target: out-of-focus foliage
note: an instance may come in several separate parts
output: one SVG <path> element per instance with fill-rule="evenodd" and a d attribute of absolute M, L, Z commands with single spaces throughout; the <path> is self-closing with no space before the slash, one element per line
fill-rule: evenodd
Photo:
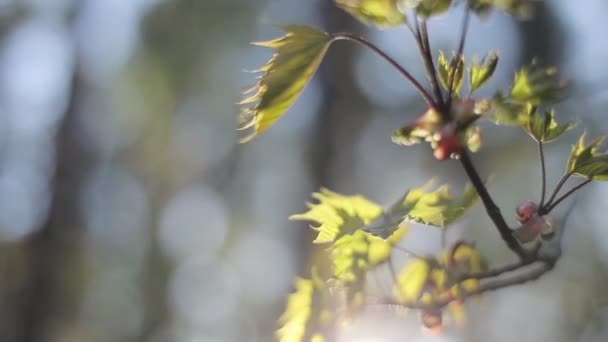
<path fill-rule="evenodd" d="M 335 0 L 336 4 L 341 8 L 362 22 L 369 24 L 373 24 L 380 27 L 387 27 L 398 26 L 406 23 L 407 18 L 399 9 L 399 0 Z"/>
<path fill-rule="evenodd" d="M 492 52 L 478 62 L 476 58 L 473 58 L 472 62 L 469 68 L 469 84 L 470 94 L 482 87 L 490 80 L 493 75 L 499 60 L 499 56 L 496 52 Z"/>
<path fill-rule="evenodd" d="M 578 176 L 589 178 L 596 180 L 608 180 L 608 153 L 601 151 L 602 146 L 608 137 L 602 136 L 597 138 L 587 145 L 586 140 L 586 133 L 583 133 L 576 144 L 573 146 L 570 157 L 568 161 L 567 171 Z"/>
<path fill-rule="evenodd" d="M 521 70 L 515 73 L 513 85 L 506 95 L 500 92 L 495 95 L 491 101 L 489 113 L 487 117 L 498 125 L 513 125 L 526 127 L 531 117 L 530 112 L 530 106 L 534 107 L 540 104 L 552 103 L 560 99 L 564 92 L 566 84 L 565 82 L 557 78 L 557 71 L 554 67 L 547 68 L 539 67 L 537 61 L 533 61 L 531 65 L 523 67 Z"/>
<path fill-rule="evenodd" d="M 308 204 L 310 210 L 301 214 L 292 215 L 289 219 L 311 221 L 320 225 L 312 228 L 319 232 L 314 242 L 319 243 L 333 242 L 345 235 L 352 234 L 358 229 L 372 221 L 382 214 L 382 207 L 360 195 L 347 196 L 336 193 L 326 189 L 321 189 L 320 191 L 311 195 L 320 202 L 316 204 Z"/>
<path fill-rule="evenodd" d="M 527 125 L 525 128 L 530 135 L 537 141 L 545 143 L 553 141 L 569 130 L 575 127 L 574 123 L 570 122 L 563 124 L 558 124 L 555 118 L 555 112 L 554 110 L 542 112 L 541 114 L 535 106 L 529 106 L 528 111 L 529 117 Z"/>
<path fill-rule="evenodd" d="M 321 63 L 326 52 L 332 41 L 332 37 L 328 34 L 309 26 L 294 25 L 280 27 L 286 34 L 282 37 L 269 41 L 254 43 L 256 45 L 276 50 L 272 58 L 263 66 L 256 71 L 261 73 L 257 82 L 247 93 L 254 93 L 240 102 L 241 105 L 252 105 L 242 109 L 240 120 L 241 125 L 238 129 L 245 130 L 252 129 L 251 133 L 243 138 L 241 142 L 247 142 L 273 125 L 289 108 L 296 100 L 311 79 Z"/>
<path fill-rule="evenodd" d="M 464 62 L 465 64 L 464 56 L 458 56 L 455 54 L 451 57 L 449 61 L 443 52 L 440 52 L 438 60 L 438 73 L 439 79 L 443 87 L 448 91 L 452 89 L 454 94 L 460 94 L 464 80 Z"/>
<path fill-rule="evenodd" d="M 281 327 L 277 330 L 276 334 L 280 342 L 304 341 L 319 342 L 325 342 L 324 331 L 330 325 L 333 318 L 331 312 L 323 308 L 326 303 L 327 289 L 323 282 L 318 279 L 309 279 L 297 278 L 295 282 L 296 290 L 288 297 L 287 308 L 279 320 Z"/>

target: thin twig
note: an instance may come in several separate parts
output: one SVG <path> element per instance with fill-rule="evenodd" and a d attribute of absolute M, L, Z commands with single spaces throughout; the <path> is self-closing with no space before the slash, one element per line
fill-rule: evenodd
<path fill-rule="evenodd" d="M 488 281 L 482 284 L 477 288 L 471 291 L 465 292 L 459 297 L 457 299 L 459 300 L 463 300 L 472 296 L 479 295 L 486 292 L 493 291 L 507 287 L 522 284 L 539 279 L 543 275 L 549 271 L 554 267 L 556 260 L 552 260 L 541 263 L 539 267 L 533 268 L 528 272 L 527 272 L 507 278 Z M 449 295 L 430 304 L 423 304 L 418 302 L 412 303 L 400 303 L 393 300 L 389 300 L 384 304 L 392 305 L 396 305 L 411 309 L 428 310 L 440 310 L 456 299 Z"/>
<path fill-rule="evenodd" d="M 437 107 L 433 99 L 430 95 L 418 81 L 402 66 L 378 47 L 372 43 L 360 37 L 351 34 L 345 33 L 342 33 L 334 35 L 333 40 L 346 40 L 354 42 L 369 49 L 373 51 L 398 70 L 417 90 L 427 103 L 430 107 Z"/>
<path fill-rule="evenodd" d="M 575 186 L 563 195 L 550 205 L 546 208 L 543 208 L 543 214 L 545 214 L 551 212 L 557 205 L 575 192 L 593 181 L 594 180 L 590 178 Z"/>
<path fill-rule="evenodd" d="M 487 270 L 487 271 L 479 273 L 467 274 L 463 275 L 458 281 L 458 282 L 470 279 L 476 279 L 478 280 L 495 277 L 509 272 L 515 271 L 528 266 L 534 263 L 539 261 L 537 257 L 541 245 L 539 242 L 535 247 L 533 251 L 534 257 L 523 260 L 518 261 L 518 262 Z"/>
<path fill-rule="evenodd" d="M 569 172 L 565 174 L 564 174 L 553 191 L 552 194 L 546 204 L 540 208 L 539 212 L 540 216 L 547 213 L 546 209 L 550 206 L 561 189 L 566 182 L 573 174 L 573 172 Z"/>
<path fill-rule="evenodd" d="M 519 243 L 512 234 L 511 230 L 504 219 L 499 209 L 489 194 L 485 186 L 473 164 L 467 152 L 464 150 L 460 158 L 461 163 L 471 182 L 477 191 L 483 203 L 487 213 L 497 228 L 501 237 L 510 249 L 520 257 L 520 259 L 525 260 L 529 259 L 530 255 Z"/>
<path fill-rule="evenodd" d="M 416 19 L 417 29 L 417 39 L 419 42 L 419 47 L 421 51 L 422 58 L 424 62 L 429 80 L 434 91 L 436 99 L 436 101 L 440 106 L 444 107 L 444 101 L 443 97 L 437 76 L 437 73 L 431 51 L 430 41 L 429 39 L 426 21 L 424 19 L 420 22 Z"/>
<path fill-rule="evenodd" d="M 461 63 L 461 59 L 462 57 L 468 29 L 469 24 L 470 12 L 470 8 L 467 3 L 463 20 L 459 44 L 456 56 L 457 60 L 457 65 L 454 67 L 458 68 L 458 64 Z M 452 97 L 454 89 L 454 81 L 456 77 L 452 77 L 450 81 L 448 96 L 445 108 L 447 112 L 450 112 L 452 100 Z"/>
<path fill-rule="evenodd" d="M 542 141 L 538 141 L 539 152 L 541 161 L 542 183 L 542 187 L 541 198 L 539 206 L 539 208 L 543 208 L 546 192 L 546 170 L 544 152 L 543 143 Z"/>

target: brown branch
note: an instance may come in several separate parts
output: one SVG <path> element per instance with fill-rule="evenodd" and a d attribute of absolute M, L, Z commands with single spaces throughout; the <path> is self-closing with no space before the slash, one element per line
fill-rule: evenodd
<path fill-rule="evenodd" d="M 346 33 L 341 33 L 333 36 L 333 40 L 346 40 L 354 42 L 371 50 L 377 54 L 390 64 L 402 74 L 416 89 L 424 99 L 430 107 L 436 107 L 436 103 L 430 95 L 418 81 L 402 66 L 395 60 L 378 47 L 377 46 L 361 37 Z"/>
<path fill-rule="evenodd" d="M 590 178 L 575 186 L 559 198 L 549 205 L 546 206 L 548 207 L 542 208 L 542 213 L 543 215 L 549 213 L 558 205 L 564 200 L 571 195 L 585 186 L 593 181 L 594 180 Z"/>
<path fill-rule="evenodd" d="M 565 174 L 564 174 L 553 191 L 552 194 L 546 204 L 539 210 L 539 214 L 542 215 L 548 213 L 545 211 L 547 206 L 548 208 L 552 203 L 559 192 L 568 179 L 573 175 L 573 172 L 569 172 Z"/>
<path fill-rule="evenodd" d="M 521 260 L 528 260 L 531 256 L 519 243 L 512 234 L 512 231 L 507 224 L 499 209 L 489 194 L 485 186 L 473 164 L 467 152 L 463 150 L 460 161 L 471 182 L 477 191 L 483 203 L 487 213 L 497 228 L 501 237 L 512 251 L 518 255 Z"/>
<path fill-rule="evenodd" d="M 462 57 L 468 29 L 470 16 L 470 7 L 467 5 L 466 7 L 462 25 L 460 39 L 458 48 L 456 56 L 458 63 L 461 63 L 461 59 Z M 449 113 L 451 109 L 452 97 L 454 89 L 454 81 L 456 77 L 452 77 L 450 82 L 448 95 L 447 102 L 445 106 L 446 113 Z M 459 68 L 457 63 L 456 68 Z"/>
<path fill-rule="evenodd" d="M 430 304 L 414 303 L 401 303 L 389 298 L 383 299 L 383 304 L 388 305 L 393 305 L 411 309 L 424 310 L 440 310 L 455 300 L 464 300 L 470 297 L 497 290 L 507 287 L 517 285 L 521 285 L 538 279 L 553 268 L 557 260 L 548 260 L 542 262 L 539 267 L 533 268 L 526 272 L 508 278 L 489 280 L 483 283 L 477 288 L 471 291 L 463 293 L 462 295 L 456 298 L 449 296 L 440 299 Z"/>
<path fill-rule="evenodd" d="M 421 23 L 416 17 L 416 30 L 415 39 L 418 43 L 419 48 L 423 62 L 424 62 L 427 74 L 434 92 L 437 104 L 441 107 L 440 112 L 444 105 L 444 101 L 443 97 L 437 76 L 437 72 L 432 55 L 426 22 L 423 19 Z"/>
<path fill-rule="evenodd" d="M 538 141 L 539 152 L 540 156 L 541 163 L 542 185 L 541 199 L 539 204 L 539 208 L 543 208 L 545 199 L 546 191 L 546 169 L 544 153 L 543 143 L 542 141 Z"/>

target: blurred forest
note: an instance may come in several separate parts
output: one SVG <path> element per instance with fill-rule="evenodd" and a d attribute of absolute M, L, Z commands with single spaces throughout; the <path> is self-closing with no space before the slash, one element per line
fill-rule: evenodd
<path fill-rule="evenodd" d="M 307 23 L 332 31 L 349 31 L 365 35 L 405 64 L 419 80 L 425 77 L 411 39 L 405 30 L 369 30 L 335 8 L 332 0 L 0 0 L 0 341 L 36 342 L 117 341 L 251 342 L 272 340 L 276 319 L 282 311 L 295 274 L 304 272 L 315 252 L 309 247 L 312 235 L 305 224 L 289 222 L 287 216 L 303 210 L 310 193 L 322 186 L 344 193 L 361 193 L 385 204 L 434 175 L 460 189 L 466 177 L 457 164 L 436 162 L 425 145 L 403 150 L 389 141 L 393 130 L 425 110 L 414 89 L 372 54 L 346 43 L 336 44 L 303 96 L 274 129 L 246 145 L 237 145 L 236 119 L 241 91 L 254 82 L 254 75 L 242 71 L 258 68 L 271 54 L 247 43 L 279 36 L 274 24 Z M 604 341 L 608 339 L 605 280 L 608 268 L 608 240 L 600 213 L 608 209 L 608 186 L 596 185 L 580 194 L 574 234 L 565 237 L 565 255 L 553 272 L 537 282 L 489 295 L 472 310 L 472 323 L 466 330 L 432 340 L 501 341 Z M 500 51 L 501 62 L 488 92 L 509 86 L 514 69 L 537 55 L 543 63 L 557 65 L 571 82 L 570 97 L 557 107 L 564 116 L 578 116 L 591 135 L 608 134 L 605 108 L 608 104 L 607 2 L 603 0 L 559 1 L 540 2 L 534 20 L 522 23 L 497 13 L 484 21 L 473 20 L 465 54 L 482 56 L 490 49 Z M 505 212 L 512 212 L 519 201 L 538 194 L 539 169 L 534 145 L 518 129 L 494 131 L 487 125 L 484 151 L 475 157 L 484 174 L 496 175 L 490 189 Z M 510 255 L 479 208 L 450 233 L 449 239 L 476 239 L 491 262 L 500 262 Z M 459 11 L 429 23 L 433 48 L 455 49 Z M 549 147 L 549 179 L 554 182 L 561 175 L 569 143 Z M 421 230 L 408 241 L 414 250 L 431 251 L 437 247 L 437 233 Z M 399 336 L 424 339 L 414 321 L 406 316 L 392 323 Z M 382 341 L 372 323 L 344 341 Z"/>

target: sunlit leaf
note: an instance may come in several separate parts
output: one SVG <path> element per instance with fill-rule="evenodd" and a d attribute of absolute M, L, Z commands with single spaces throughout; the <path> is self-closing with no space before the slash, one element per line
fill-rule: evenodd
<path fill-rule="evenodd" d="M 410 191 L 412 198 L 418 198 L 412 209 L 407 213 L 406 218 L 416 222 L 434 226 L 444 228 L 457 220 L 476 204 L 479 198 L 477 192 L 471 185 L 467 185 L 461 197 L 453 198 L 447 185 L 443 185 L 433 192 L 427 192 L 423 189 L 414 189 Z"/>
<path fill-rule="evenodd" d="M 384 214 L 361 229 L 383 238 L 389 237 L 398 227 L 401 222 L 405 219 L 424 224 L 431 225 L 443 228 L 454 222 L 464 215 L 468 209 L 472 208 L 478 200 L 478 194 L 472 186 L 467 185 L 462 195 L 457 198 L 453 198 L 449 191 L 449 187 L 446 185 L 439 187 L 436 191 L 429 192 L 432 187 L 433 183 L 432 181 L 424 185 L 410 190 L 388 209 Z"/>
<path fill-rule="evenodd" d="M 493 7 L 508 14 L 524 19 L 530 18 L 533 14 L 534 6 L 534 2 L 538 2 L 540 0 L 470 0 L 469 3 L 471 9 L 476 13 L 484 17 Z"/>
<path fill-rule="evenodd" d="M 369 24 L 374 24 L 380 27 L 387 27 L 398 26 L 406 23 L 407 17 L 399 10 L 398 6 L 399 0 L 335 0 L 337 6 L 349 13 L 362 22 Z"/>
<path fill-rule="evenodd" d="M 420 298 L 427 283 L 430 277 L 432 268 L 430 263 L 428 260 L 420 259 L 416 259 L 406 264 L 397 277 L 397 282 L 394 290 L 394 294 L 398 301 L 402 303 L 414 303 Z"/>
<path fill-rule="evenodd" d="M 596 180 L 608 180 L 608 153 L 600 151 L 600 150 L 607 138 L 606 136 L 601 136 L 590 143 L 586 145 L 586 133 L 583 133 L 576 144 L 573 146 L 567 166 L 567 170 L 575 175 Z"/>
<path fill-rule="evenodd" d="M 537 105 L 548 102 L 553 102 L 559 99 L 563 94 L 566 84 L 557 78 L 557 69 L 552 67 L 546 68 L 540 67 L 535 60 L 529 66 L 525 66 L 515 74 L 514 81 L 510 94 L 511 100 L 517 103 L 528 103 L 533 105 Z"/>
<path fill-rule="evenodd" d="M 575 127 L 575 124 L 570 122 L 562 125 L 558 124 L 555 118 L 555 112 L 552 110 L 544 113 L 538 112 L 536 106 L 529 106 L 528 110 L 529 116 L 527 125 L 523 128 L 537 141 L 543 142 L 545 143 L 553 141 L 567 131 Z"/>
<path fill-rule="evenodd" d="M 333 265 L 333 271 L 334 277 L 337 281 L 339 286 L 347 287 L 347 300 L 351 307 L 360 304 L 365 299 L 360 299 L 353 305 L 352 297 L 358 293 L 363 291 L 365 284 L 365 277 L 366 273 L 375 267 L 387 261 L 391 254 L 393 246 L 398 243 L 407 232 L 407 227 L 402 227 L 396 231 L 386 240 L 379 238 L 361 230 L 357 231 L 351 235 L 346 235 L 337 240 L 331 248 L 331 254 Z"/>
<path fill-rule="evenodd" d="M 296 291 L 289 296 L 286 309 L 279 320 L 280 327 L 276 332 L 277 337 L 280 342 L 309 342 L 307 341 L 321 342 L 325 341 L 323 334 L 326 329 L 330 326 L 333 319 L 331 312 L 321 306 L 327 301 L 323 293 L 325 289 L 320 281 L 313 279 L 309 279 L 297 278 L 295 282 Z"/>
<path fill-rule="evenodd" d="M 464 76 L 464 58 L 462 55 L 457 57 L 455 53 L 448 62 L 447 58 L 443 52 L 440 52 L 438 63 L 438 75 L 440 82 L 445 89 L 449 91 L 451 86 L 454 94 L 459 94 L 461 90 L 463 84 Z"/>
<path fill-rule="evenodd" d="M 285 113 L 296 100 L 315 73 L 332 41 L 332 37 L 327 33 L 308 26 L 291 25 L 280 27 L 285 32 L 284 36 L 274 40 L 254 44 L 276 50 L 273 57 L 257 71 L 261 73 L 256 84 L 247 93 L 254 93 L 240 102 L 243 106 L 240 118 L 240 130 L 249 130 L 250 134 L 240 141 L 246 142 L 268 129 Z"/>
<path fill-rule="evenodd" d="M 497 92 L 492 99 L 486 100 L 487 108 L 485 115 L 488 119 L 497 125 L 520 126 L 526 125 L 528 121 L 528 114 L 525 109 L 527 105 L 517 102 L 513 102 L 511 98 L 502 94 L 503 93 Z"/>
<path fill-rule="evenodd" d="M 469 69 L 469 84 L 470 92 L 473 92 L 482 87 L 491 79 L 496 68 L 499 58 L 497 53 L 494 52 L 483 58 L 480 63 L 474 58 Z"/>
<path fill-rule="evenodd" d="M 319 201 L 315 204 L 309 203 L 308 206 L 310 210 L 301 214 L 292 215 L 289 219 L 296 220 L 300 220 L 311 221 L 319 225 L 311 227 L 319 232 L 317 237 L 314 242 L 321 243 L 332 242 L 345 235 L 351 234 L 360 228 L 382 215 L 383 211 L 382 207 L 375 203 L 359 195 L 348 196 L 339 194 L 323 188 L 318 193 L 314 193 L 312 197 Z"/>
<path fill-rule="evenodd" d="M 453 1 L 451 0 L 404 0 L 405 5 L 406 7 L 415 8 L 417 15 L 424 17 L 429 17 L 441 14 L 447 11 Z"/>

